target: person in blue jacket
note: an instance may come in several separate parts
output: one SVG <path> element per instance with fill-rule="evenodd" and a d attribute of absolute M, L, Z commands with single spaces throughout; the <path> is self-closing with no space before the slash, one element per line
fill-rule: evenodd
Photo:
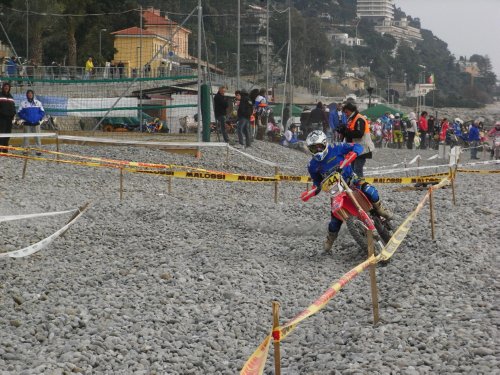
<path fill-rule="evenodd" d="M 347 118 L 346 114 L 342 110 L 342 103 L 338 103 L 337 105 L 330 108 L 329 117 L 329 125 L 332 131 L 332 143 L 340 142 L 343 137 L 340 131 L 343 127 L 347 126 Z"/>
<path fill-rule="evenodd" d="M 24 133 L 40 133 L 40 122 L 45 115 L 44 109 L 40 101 L 35 98 L 33 90 L 29 89 L 26 93 L 26 100 L 22 101 L 18 113 L 18 115 L 23 122 Z M 23 147 L 25 148 L 29 147 L 30 143 L 29 138 L 23 138 Z M 41 148 L 41 142 L 40 137 L 35 137 L 35 143 L 37 148 Z M 35 153 L 38 155 L 41 155 L 40 151 Z"/>
<path fill-rule="evenodd" d="M 344 143 L 333 146 L 328 144 L 326 135 L 321 131 L 316 130 L 310 133 L 306 140 L 306 146 L 313 156 L 308 166 L 309 173 L 313 182 L 313 187 L 311 191 L 302 193 L 301 198 L 303 201 L 307 201 L 313 196 L 318 194 L 321 190 L 321 182 L 327 177 L 346 159 L 354 160 L 355 157 L 361 154 L 363 150 L 363 146 L 351 143 Z M 358 178 L 349 164 L 342 169 L 341 174 L 345 181 L 361 189 L 361 190 L 372 203 L 374 208 L 378 214 L 388 220 L 392 219 L 392 214 L 383 206 L 377 189 L 371 185 Z M 324 246 L 325 252 L 330 252 L 334 242 L 337 237 L 343 222 L 331 214 L 331 220 L 328 227 L 328 234 Z"/>
<path fill-rule="evenodd" d="M 474 122 L 471 127 L 468 134 L 468 139 L 470 147 L 471 159 L 477 159 L 475 160 L 481 159 L 477 157 L 477 155 L 478 147 L 480 142 L 479 121 L 474 121 Z"/>

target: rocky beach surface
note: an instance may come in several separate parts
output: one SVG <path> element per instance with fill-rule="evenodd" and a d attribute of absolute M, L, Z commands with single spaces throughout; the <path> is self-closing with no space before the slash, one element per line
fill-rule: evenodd
<path fill-rule="evenodd" d="M 274 204 L 274 183 L 234 183 L 204 180 L 173 179 L 171 195 L 167 191 L 167 177 L 124 173 L 124 200 L 119 200 L 119 171 L 30 160 L 25 180 L 21 179 L 23 160 L 2 157 L 0 161 L 0 216 L 72 209 L 90 201 L 93 205 L 70 230 L 46 249 L 22 259 L 0 259 L 0 374 L 236 374 L 269 331 L 272 325 L 271 300 L 281 302 L 281 322 L 290 319 L 311 304 L 329 285 L 367 257 L 357 246 L 344 227 L 330 256 L 321 251 L 329 217 L 329 198 L 323 193 L 304 204 L 299 198 L 305 184 L 279 183 L 279 203 Z M 284 374 L 498 374 L 500 345 L 498 339 L 499 309 L 498 258 L 500 202 L 498 198 L 499 175 L 459 174 L 456 182 L 457 206 L 452 205 L 451 189 L 438 190 L 434 195 L 436 214 L 436 241 L 431 240 L 428 206 L 419 214 L 408 236 L 387 267 L 377 267 L 381 322 L 373 327 L 368 271 L 354 280 L 319 313 L 303 322 L 282 343 L 282 368 Z M 167 163 L 264 176 L 274 175 L 274 169 L 231 151 L 227 166 L 223 149 L 205 148 L 201 159 L 146 148 L 63 145 L 61 151 L 126 160 Z M 70 215 L 1 223 L 0 252 L 16 250 L 43 239 L 65 224 Z M 305 175 L 309 155 L 257 140 L 247 153 L 291 167 L 279 169 L 287 174 Z M 400 225 L 426 192 L 400 189 L 402 185 L 377 185 L 385 203 L 395 212 L 395 224 Z M 421 154 L 423 165 L 447 163 L 442 160 L 425 161 L 437 151 L 383 149 L 376 152 L 366 169 L 397 163 Z M 273 374 L 272 349 L 265 371 Z M 498 165 L 477 168 L 499 169 Z"/>

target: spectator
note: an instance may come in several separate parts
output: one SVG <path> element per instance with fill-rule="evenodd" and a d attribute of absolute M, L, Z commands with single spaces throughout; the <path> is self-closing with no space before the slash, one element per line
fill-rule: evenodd
<path fill-rule="evenodd" d="M 372 130 L 375 146 L 376 147 L 381 148 L 382 144 L 382 125 L 380 119 L 377 119 L 376 121 L 372 123 Z"/>
<path fill-rule="evenodd" d="M 124 63 L 120 60 L 117 65 L 119 76 L 120 79 L 124 77 Z"/>
<path fill-rule="evenodd" d="M 15 101 L 10 93 L 11 85 L 7 82 L 3 82 L 2 89 L 0 95 L 0 133 L 12 133 L 12 121 L 15 115 L 16 111 L 15 106 Z M 8 146 L 10 138 L 6 137 L 7 138 L 0 138 L 0 152 L 8 153 L 8 149 L 1 147 L 4 146 Z"/>
<path fill-rule="evenodd" d="M 470 148 L 471 159 L 479 160 L 480 158 L 477 157 L 477 152 L 480 140 L 479 127 L 479 123 L 477 120 L 473 122 L 471 127 L 469 131 L 468 137 Z"/>
<path fill-rule="evenodd" d="M 214 102 L 214 112 L 216 120 L 217 125 L 219 128 L 224 140 L 227 144 L 229 141 L 225 126 L 226 122 L 226 118 L 228 106 L 227 98 L 225 97 L 225 93 L 226 89 L 224 86 L 220 86 L 218 91 L 215 95 L 213 100 Z"/>
<path fill-rule="evenodd" d="M 250 128 L 250 118 L 253 113 L 253 105 L 248 94 L 247 90 L 241 90 L 241 98 L 237 113 L 238 117 L 238 122 L 237 129 L 239 144 L 242 146 L 251 147 Z M 245 144 L 243 139 L 245 136 Z"/>
<path fill-rule="evenodd" d="M 437 123 L 433 115 L 430 115 L 428 119 L 428 133 L 430 137 L 433 137 L 435 133 L 435 125 L 437 125 Z"/>
<path fill-rule="evenodd" d="M 450 125 L 446 117 L 441 120 L 441 129 L 439 135 L 439 141 L 442 143 L 446 143 L 447 139 L 448 130 L 450 129 Z"/>
<path fill-rule="evenodd" d="M 290 103 L 287 103 L 284 108 L 283 111 L 283 117 L 282 122 L 283 128 L 285 131 L 288 127 L 288 122 L 291 117 Z"/>
<path fill-rule="evenodd" d="M 409 125 L 407 129 L 407 137 L 408 135 L 407 142 L 407 148 L 412 150 L 413 146 L 416 132 L 417 132 L 417 126 L 416 115 L 414 112 L 410 112 L 409 115 Z"/>
<path fill-rule="evenodd" d="M 316 106 L 311 112 L 307 121 L 306 125 L 306 129 L 307 133 L 308 133 L 314 130 L 318 130 L 323 131 L 323 127 L 327 122 L 326 120 L 322 102 L 318 102 Z"/>
<path fill-rule="evenodd" d="M 344 131 L 345 142 L 359 144 L 364 147 L 363 149 L 353 163 L 353 169 L 355 174 L 359 177 L 363 177 L 364 173 L 363 169 L 367 158 L 372 158 L 372 152 L 375 147 L 371 138 L 370 128 L 367 120 L 357 111 L 357 107 L 353 103 L 349 102 L 342 107 L 347 117 L 347 126 Z"/>
<path fill-rule="evenodd" d="M 282 137 L 280 143 L 283 146 L 296 149 L 303 149 L 303 142 L 298 140 L 297 131 L 297 127 L 295 124 L 291 124 Z"/>
<path fill-rule="evenodd" d="M 23 127 L 25 133 L 40 133 L 40 122 L 45 115 L 44 109 L 40 101 L 37 100 L 34 95 L 34 91 L 30 89 L 26 93 L 26 100 L 22 101 L 20 107 L 18 114 L 21 120 L 23 120 Z M 27 149 L 30 145 L 29 138 L 23 138 L 23 147 Z M 35 137 L 35 143 L 37 148 L 40 149 L 41 147 L 41 142 L 40 137 Z M 41 152 L 37 151 L 35 155 L 41 155 Z"/>
<path fill-rule="evenodd" d="M 85 72 L 84 79 L 88 80 L 89 79 L 90 79 L 93 73 L 94 67 L 93 60 L 92 56 L 89 56 L 87 62 L 86 60 L 85 68 Z"/>
<path fill-rule="evenodd" d="M 424 110 L 421 114 L 418 125 L 420 133 L 421 142 L 420 143 L 420 148 L 422 149 L 426 149 L 427 145 L 426 144 L 426 140 L 428 132 L 428 123 L 427 118 L 428 112 Z"/>
<path fill-rule="evenodd" d="M 342 141 L 341 132 L 340 134 L 339 129 L 345 127 L 347 124 L 347 118 L 345 114 L 342 110 L 342 104 L 338 102 L 334 109 L 332 105 L 329 115 L 329 125 L 332 131 L 332 143 L 334 144 Z"/>
<path fill-rule="evenodd" d="M 393 135 L 394 143 L 396 143 L 398 149 L 401 149 L 402 147 L 403 142 L 402 121 L 401 121 L 399 113 L 396 113 L 395 118 L 393 121 Z"/>
<path fill-rule="evenodd" d="M 8 58 L 6 62 L 7 75 L 10 77 L 16 77 L 17 75 L 17 60 L 15 56 L 11 56 L 13 57 Z"/>

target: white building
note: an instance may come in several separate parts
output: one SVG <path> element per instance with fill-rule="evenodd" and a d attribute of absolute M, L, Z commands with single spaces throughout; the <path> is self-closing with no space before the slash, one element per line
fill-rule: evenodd
<path fill-rule="evenodd" d="M 394 16 L 393 0 L 357 0 L 357 16 L 360 18 L 385 19 L 393 20 Z"/>
<path fill-rule="evenodd" d="M 381 22 L 381 24 L 375 26 L 376 31 L 382 34 L 388 34 L 393 36 L 399 42 L 403 41 L 408 43 L 410 46 L 415 47 L 417 41 L 421 41 L 423 40 L 420 29 L 410 26 L 407 19 L 404 18 L 398 21 L 390 20 L 385 20 Z"/>

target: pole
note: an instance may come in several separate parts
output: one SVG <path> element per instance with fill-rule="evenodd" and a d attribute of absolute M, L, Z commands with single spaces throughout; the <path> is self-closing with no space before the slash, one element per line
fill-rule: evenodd
<path fill-rule="evenodd" d="M 198 63 L 197 68 L 198 80 L 197 78 L 198 96 L 197 115 L 198 117 L 197 122 L 198 122 L 197 126 L 198 134 L 198 142 L 201 142 L 202 130 L 202 124 L 201 101 L 201 95 L 202 73 L 201 69 L 202 41 L 201 32 L 202 34 L 202 1 L 198 0 L 198 46 L 197 44 L 198 49 L 197 54 L 198 52 Z M 200 149 L 198 148 L 196 157 L 200 157 Z"/>
<path fill-rule="evenodd" d="M 172 190 L 172 176 L 168 176 L 168 193 L 171 194 Z"/>
<path fill-rule="evenodd" d="M 24 179 L 26 174 L 28 159 L 28 157 L 26 157 L 24 161 L 23 169 L 22 174 L 22 179 Z"/>
<path fill-rule="evenodd" d="M 142 33 L 143 27 L 143 13 L 142 6 L 140 6 L 140 37 L 139 46 L 140 52 L 139 57 L 139 116 L 140 130 L 142 131 L 143 118 L 142 101 L 143 96 L 142 89 L 142 82 L 140 78 L 142 78 L 142 73 L 143 69 L 142 64 L 142 41 L 143 37 Z"/>
<path fill-rule="evenodd" d="M 429 195 L 430 211 L 430 216 L 431 230 L 432 240 L 435 240 L 435 233 L 434 214 L 434 208 L 433 201 L 432 186 L 428 191 Z"/>
<path fill-rule="evenodd" d="M 451 182 L 452 192 L 453 205 L 456 205 L 455 185 L 455 183 L 454 185 L 455 175 L 452 168 L 450 166 L 450 178 Z"/>
<path fill-rule="evenodd" d="M 292 63 L 292 41 L 291 20 L 291 7 L 292 5 L 291 0 L 288 1 L 289 5 L 289 26 L 288 30 L 289 36 L 288 34 L 289 40 L 289 61 L 290 67 L 289 65 L 290 83 L 290 116 L 292 116 L 293 110 L 293 99 L 294 93 L 293 86 Z"/>
<path fill-rule="evenodd" d="M 278 167 L 275 167 L 275 176 L 276 180 L 275 183 L 274 202 L 277 203 L 278 201 L 278 184 L 279 180 L 278 177 L 279 170 L 278 172 Z"/>
<path fill-rule="evenodd" d="M 123 198 L 123 168 L 120 168 L 120 200 L 124 199 Z"/>
<path fill-rule="evenodd" d="M 373 324 L 376 325 L 379 321 L 379 313 L 378 296 L 378 292 L 376 278 L 376 263 L 372 263 L 370 266 L 370 274 L 371 296 L 372 302 L 373 320 Z M 373 233 L 371 230 L 367 230 L 368 255 L 370 259 L 374 254 L 374 250 Z"/>
<path fill-rule="evenodd" d="M 237 5 L 237 83 L 236 81 L 237 88 L 235 89 L 241 89 L 240 84 L 240 39 L 241 19 L 240 21 L 241 15 L 241 0 L 238 0 Z"/>
<path fill-rule="evenodd" d="M 29 0 L 26 0 L 26 60 L 28 60 L 29 56 Z"/>
<path fill-rule="evenodd" d="M 58 135 L 56 135 L 56 151 L 59 153 L 60 151 L 60 145 Z M 56 160 L 59 160 L 59 155 L 58 153 L 56 156 Z"/>
<path fill-rule="evenodd" d="M 268 95 L 269 85 L 269 0 L 267 0 L 266 13 L 267 11 L 266 24 L 266 99 Z"/>
<path fill-rule="evenodd" d="M 280 352 L 280 341 L 275 340 L 274 343 L 274 357 L 275 371 L 275 375 L 281 375 Z M 279 327 L 279 308 L 280 306 L 278 301 L 272 301 L 273 323 L 273 331 Z"/>
<path fill-rule="evenodd" d="M 100 30 L 99 33 L 99 57 L 102 58 L 102 30 Z"/>

